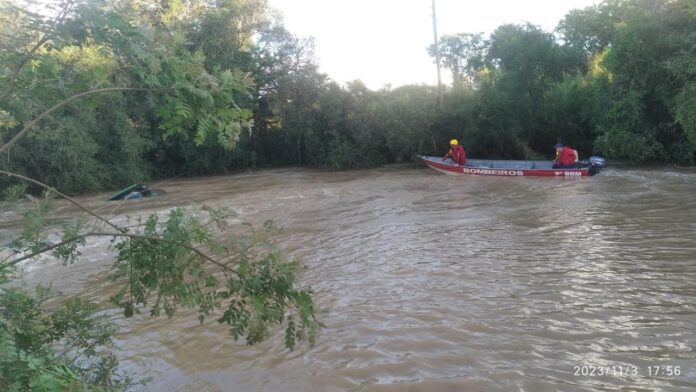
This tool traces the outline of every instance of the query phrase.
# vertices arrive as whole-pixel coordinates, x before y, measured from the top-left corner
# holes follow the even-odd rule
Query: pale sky
[[[426,49],[433,41],[431,0],[269,0],[269,5],[282,13],[285,26],[290,32],[301,37],[314,37],[316,53],[321,71],[327,73],[330,78],[340,83],[360,79],[371,89],[378,89],[387,84],[397,87],[404,84],[425,83],[435,85],[437,81],[436,68]],[[552,31],[568,11],[577,8],[582,8],[595,4],[599,0],[436,0],[436,10],[438,22],[438,35],[461,33],[491,32],[501,24],[531,22],[548,31]],[[443,69],[443,83],[449,83],[450,77]]]

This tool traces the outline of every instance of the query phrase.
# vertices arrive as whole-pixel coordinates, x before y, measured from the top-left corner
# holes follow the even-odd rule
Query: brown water
[[[283,391],[696,391],[696,172],[667,170],[608,170],[593,178],[570,180],[546,178],[449,177],[427,169],[397,166],[373,170],[331,173],[298,169],[273,170],[223,177],[178,180],[162,185],[169,193],[161,198],[127,203],[130,217],[139,212],[192,202],[232,207],[244,219],[258,223],[270,218],[284,228],[279,240],[291,255],[301,258],[309,268],[301,283],[313,286],[326,326],[314,348],[303,346],[291,352],[284,350],[281,330],[271,339],[251,348],[232,341],[218,325],[198,326],[195,316],[122,322],[120,349],[123,365],[137,376],[155,377],[143,390]],[[93,300],[104,301],[109,290],[104,276],[111,262],[105,259],[62,267],[47,259],[26,268],[29,283],[57,279],[59,289],[82,292]],[[106,208],[100,196],[81,199],[95,208]],[[86,253],[103,254],[103,245],[94,242]],[[667,376],[667,366],[679,366],[680,375]],[[649,366],[662,366],[659,376],[650,375]]]

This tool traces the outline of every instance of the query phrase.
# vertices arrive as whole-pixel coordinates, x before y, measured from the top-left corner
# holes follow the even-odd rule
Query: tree
[[[488,46],[483,37],[483,33],[472,34],[468,33],[462,33],[453,35],[446,35],[440,38],[438,51],[439,50],[443,65],[451,71],[453,80],[453,86],[456,88],[466,86],[473,86],[480,78],[480,73],[484,67],[484,61]],[[428,50],[431,56],[435,56],[435,49],[432,45]]]
[[[495,30],[490,39],[490,45],[486,59],[491,69],[487,87],[483,93],[486,99],[482,104],[482,117],[487,118],[491,125],[508,134],[504,139],[504,145],[512,150],[504,155],[518,155],[529,149],[540,151],[545,151],[559,139],[556,130],[551,128],[544,109],[546,92],[565,77],[575,74],[580,71],[583,61],[557,43],[552,35],[531,24],[525,25],[504,25]]]
[[[695,148],[689,137],[691,124],[685,110],[692,105],[690,97],[694,51],[696,36],[692,33],[696,28],[696,18],[690,11],[687,1],[651,2],[635,0],[619,4],[620,27],[612,38],[612,44],[603,57],[602,64],[610,76],[612,101],[604,127],[604,133],[598,136],[597,143],[600,151],[611,157],[624,158],[640,161],[670,161],[684,163],[694,162]]]
[[[616,14],[615,2],[603,3],[604,4],[592,6],[582,9],[571,10],[558,25],[557,30],[560,34],[565,45],[584,51],[588,57],[601,52],[610,45],[616,30],[619,19],[619,15]]]
[[[253,70],[254,80],[256,85],[255,116],[256,122],[259,126],[254,150],[259,152],[262,161],[273,163],[280,159],[285,162],[302,164],[308,162],[304,140],[313,132],[315,115],[320,95],[325,91],[326,75],[319,73],[314,57],[314,44],[312,40],[301,39],[293,35],[280,25],[276,25],[260,34],[257,45],[252,52],[255,66]]]
[[[15,84],[30,88],[33,94],[7,94],[7,99],[0,104],[6,126],[0,130],[0,139],[9,142],[23,129],[21,125],[57,101],[91,90],[128,91],[132,93],[105,102],[103,95],[90,95],[81,100],[79,105],[71,101],[52,112],[51,126],[54,130],[29,135],[35,144],[26,139],[16,146],[17,160],[4,161],[5,168],[39,178],[70,192],[103,188],[119,177],[111,174],[108,178],[99,174],[121,172],[125,181],[141,181],[149,175],[150,168],[145,161],[148,147],[174,139],[187,141],[192,145],[202,145],[211,140],[230,151],[236,145],[241,131],[251,129],[252,112],[238,105],[237,100],[248,93],[249,84],[240,70],[216,67],[206,68],[204,53],[188,49],[183,31],[170,30],[171,34],[149,34],[147,28],[135,25],[137,18],[127,13],[123,2],[113,4],[92,0],[84,2],[72,2],[66,17],[58,16],[55,23],[41,22],[57,29],[50,39],[39,40],[34,51],[28,51],[35,66],[22,68]],[[9,44],[23,37],[36,35],[35,27],[43,17],[13,6],[21,23],[4,38]],[[23,160],[34,145],[47,145],[43,160],[34,161]],[[166,11],[161,17],[170,27],[184,29]],[[63,169],[72,163],[72,171]],[[45,120],[39,127],[48,126]],[[121,88],[125,85],[138,88]]]

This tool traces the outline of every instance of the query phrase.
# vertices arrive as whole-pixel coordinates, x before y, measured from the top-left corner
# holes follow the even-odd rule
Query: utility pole
[[[443,99],[443,95],[441,79],[440,58],[437,29],[437,22],[436,15],[435,0],[432,0],[432,14],[433,26],[434,40],[436,59],[437,68],[438,90],[438,104],[442,107]]]

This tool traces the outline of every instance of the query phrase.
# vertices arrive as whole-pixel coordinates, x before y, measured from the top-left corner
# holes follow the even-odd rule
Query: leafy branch
[[[0,174],[2,174],[10,177],[14,177],[25,181],[30,182],[43,188],[50,192],[54,193],[61,197],[85,212],[110,226],[118,231],[123,232],[125,229],[120,228],[112,223],[107,219],[98,214],[90,209],[82,205],[72,198],[58,191],[54,188],[41,182],[16,173],[0,170]]]
[[[18,78],[22,69],[38,49],[48,42],[57,27],[61,25],[74,8],[75,2],[74,0],[69,0],[62,4],[62,8],[43,35],[22,58],[17,64],[12,74],[6,84],[5,90],[0,96],[0,103],[6,99],[12,94]]]
[[[43,220],[31,222],[42,215],[24,214],[33,228],[12,243],[17,258],[1,263],[11,267],[49,252],[66,263],[73,263],[79,256],[78,244],[84,245],[88,237],[110,237],[112,242],[122,239],[113,246],[118,252],[113,279],[125,278],[127,283],[117,295],[112,298],[112,302],[122,307],[126,316],[131,316],[153,299],[150,314],[157,317],[163,309],[169,317],[173,316],[178,306],[198,307],[200,323],[212,312],[221,311],[218,322],[228,324],[235,340],[244,334],[249,345],[257,342],[269,335],[269,324],[286,324],[286,345],[292,349],[298,340],[307,339],[313,343],[321,325],[315,317],[316,310],[309,291],[295,288],[296,276],[302,269],[298,262],[288,261],[267,239],[255,237],[231,237],[233,247],[220,241],[213,228],[220,230],[227,229],[229,214],[223,210],[204,209],[211,222],[201,223],[201,213],[186,214],[182,208],[170,210],[168,221],[161,222],[157,214],[152,214],[131,232],[117,226],[73,199],[57,192],[84,211],[112,227],[115,231],[93,231],[79,232],[81,225],[67,226],[60,241],[47,245],[38,233],[49,229]],[[14,173],[0,172],[26,180],[53,191],[49,186]],[[222,276],[212,272],[205,265],[216,266]],[[272,232],[272,226],[264,226],[265,232]],[[295,323],[293,314],[299,316],[300,323]],[[213,256],[202,249],[207,249],[218,256]]]

